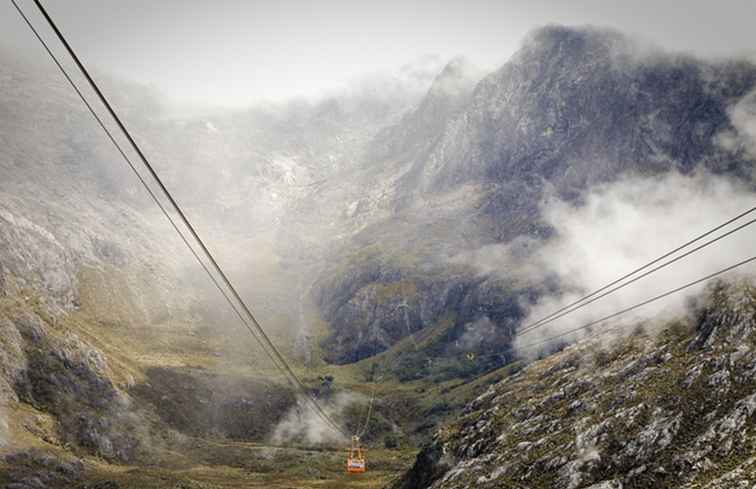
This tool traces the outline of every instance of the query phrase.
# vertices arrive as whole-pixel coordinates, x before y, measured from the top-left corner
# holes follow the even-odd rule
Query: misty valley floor
[[[192,383],[193,375],[216,375],[220,378],[233,378],[233,366],[224,362],[234,356],[224,348],[197,335],[178,334],[176,328],[130,329],[130,341],[123,338],[119,327],[106,328],[83,313],[76,313],[60,321],[59,330],[40,320],[40,330],[51,336],[77,337],[97,345],[107,354],[109,370],[115,379],[125,378],[130,371],[139,378],[132,389],[133,403],[161,405],[155,413],[138,419],[138,423],[156,436],[143,439],[149,454],[133,463],[114,463],[65,442],[57,421],[42,407],[19,401],[11,401],[2,409],[8,425],[0,427],[0,436],[6,431],[11,444],[4,446],[0,442],[0,488],[29,489],[57,487],[89,489],[291,488],[372,488],[385,487],[412,465],[417,451],[412,448],[392,450],[368,448],[368,473],[354,476],[345,473],[346,445],[321,445],[316,448],[301,446],[270,446],[261,441],[267,437],[261,436],[258,442],[231,441],[228,437],[213,434],[208,426],[193,426],[204,435],[192,435],[189,429],[181,432],[167,428],[170,423],[185,419],[191,424],[209,423],[203,402],[186,393],[204,393],[203,384]],[[349,389],[357,375],[355,367],[349,366],[337,370],[338,388]],[[0,310],[11,316],[30,312],[35,307],[10,301],[0,301]],[[274,403],[270,409],[257,409],[254,413],[259,423],[268,426],[276,419],[273,412],[279,405]],[[77,417],[95,418],[107,415],[96,411],[85,411],[77,403],[74,408]],[[236,341],[248,355],[247,345],[229,336],[228,341]],[[227,356],[215,357],[213,351],[227,351]],[[87,401],[87,396],[78,395],[78,402]],[[317,375],[321,370],[311,369],[309,375]],[[246,393],[249,400],[256,399],[251,393]],[[250,379],[258,379],[245,370]]]

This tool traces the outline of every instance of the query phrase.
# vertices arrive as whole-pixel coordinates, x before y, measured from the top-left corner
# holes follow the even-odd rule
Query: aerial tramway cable
[[[756,256],[753,256],[718,271],[710,274],[681,286],[665,292],[616,312],[561,333],[538,341],[523,345],[518,347],[518,349],[527,349],[541,346],[579,331],[587,329],[598,324],[625,314],[639,308],[662,299],[691,287],[710,280],[752,262],[756,261]]]
[[[553,322],[604,297],[614,293],[642,279],[735,233],[755,223],[756,219],[752,219],[720,235],[637,276],[633,276],[646,269],[656,264],[706,237],[756,211],[756,206],[748,209],[666,253],[603,286],[549,314],[536,321],[530,323],[515,333],[515,336],[522,336]],[[500,356],[505,353],[498,353],[479,356],[478,359],[489,358]],[[528,348],[522,345],[519,349]],[[623,282],[632,276],[631,280]]]
[[[25,14],[18,7],[15,0],[10,0],[14,5],[25,22],[37,39],[41,42],[43,47],[72,87],[95,120],[98,123],[114,146],[153,200],[168,220],[171,225],[176,232],[211,280],[230,304],[237,316],[244,322],[244,318],[225,292],[191,245],[174,220],[167,211],[160,200],[140,174],[131,160],[117,141],[112,133],[107,127],[62,65],[41,37],[41,36]],[[274,364],[276,360],[264,349],[263,349]]]
[[[370,423],[373,410],[373,406],[376,398],[377,385],[374,379],[374,384],[370,400],[369,402],[365,419],[361,429],[357,433],[357,438],[361,439],[366,433]]]
[[[521,336],[550,323],[590,304],[627,286],[670,265],[715,243],[720,240],[733,234],[755,223],[756,219],[753,219],[732,229],[674,258],[635,277],[628,281],[608,290],[605,290],[612,285],[603,287],[580,300],[585,300],[588,296],[592,298],[573,307],[568,306],[562,308],[558,311],[549,315],[548,319],[535,322],[517,332],[517,336]],[[629,277],[626,275],[617,281],[612,282],[613,285]],[[734,221],[731,220],[715,229],[719,229]],[[648,264],[629,275],[648,267]],[[755,207],[745,213],[756,211]],[[651,263],[657,263],[661,259],[656,259]],[[593,296],[601,291],[606,291],[594,297]],[[745,214],[742,214],[734,219],[737,220]],[[678,252],[681,248],[674,250]],[[578,302],[572,302],[573,305]],[[689,243],[682,248],[691,244]]]
[[[571,329],[555,335],[533,342],[523,345],[517,346],[515,350],[524,350],[541,348],[545,345],[569,335],[580,331],[588,329],[601,323],[615,318],[642,307],[699,284],[705,282],[743,266],[756,261],[756,256],[743,260],[732,265],[691,282],[660,294],[621,310]],[[495,353],[497,354],[482,355],[478,359],[498,357],[505,353]],[[621,329],[622,325],[606,330],[608,331]]]
[[[316,413],[329,427],[343,436],[348,437],[347,432],[332,419],[312,396],[275,346],[196,231],[179,205],[168,190],[147,158],[73,49],[39,0],[33,1],[88,83],[119,128],[175,212],[210,264],[209,268],[203,261],[162,204],[156,195],[117,142],[112,134],[42,37],[15,0],[10,0],[19,14],[90,112],[145,188],[204,270],[251,334],[261,345],[276,367],[280,369],[291,384],[302,393]],[[220,276],[220,282],[211,273],[210,268]],[[227,290],[222,289],[221,281]]]
[[[756,211],[756,206],[751,208],[735,216],[723,223],[705,232],[632,271],[547,315],[540,319],[526,325],[518,331],[518,335],[524,334],[545,324],[549,323],[601,298],[625,287],[638,280],[672,264],[754,223],[756,219],[747,222],[711,240],[640,275],[625,283],[621,284],[625,280],[671,256],[706,237]],[[593,297],[599,294],[601,296]]]

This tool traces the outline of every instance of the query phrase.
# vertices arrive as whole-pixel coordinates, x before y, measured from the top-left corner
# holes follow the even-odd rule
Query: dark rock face
[[[538,206],[546,190],[553,191],[563,199],[574,200],[589,186],[614,180],[624,174],[654,175],[673,170],[687,172],[698,166],[750,180],[753,161],[744,155],[721,148],[716,136],[732,129],[727,109],[756,88],[756,66],[743,62],[709,63],[685,56],[644,51],[626,37],[610,31],[548,27],[534,32],[514,58],[479,83],[466,109],[450,122],[429,153],[416,161],[413,173],[418,174],[417,185],[425,195],[447,192],[462,185],[479,184],[488,188],[483,210],[492,222],[491,238],[505,242],[520,234],[537,235]],[[521,226],[522,221],[530,222],[531,228]]]
[[[326,316],[335,333],[322,344],[328,351],[328,359],[339,363],[349,363],[368,357],[385,350],[402,338],[415,333],[426,324],[438,321],[448,308],[458,309],[470,286],[469,282],[429,281],[423,277],[403,277],[400,271],[377,265],[366,272],[358,270],[335,290],[336,295],[323,295],[320,302],[326,312]]]
[[[674,170],[686,173],[700,167],[750,181],[754,163],[744,153],[725,149],[718,142],[718,136],[733,129],[727,110],[756,88],[756,66],[741,61],[711,63],[684,56],[655,52],[641,47],[619,33],[589,28],[548,27],[535,31],[508,63],[476,84],[474,90],[442,103],[433,88],[423,102],[397,125],[381,134],[382,159],[411,160],[412,164],[400,177],[392,194],[395,213],[361,232],[350,242],[354,249],[377,248],[379,257],[403,257],[395,261],[367,259],[345,266],[345,260],[335,256],[336,279],[320,282],[319,303],[324,317],[334,328],[334,336],[325,343],[331,361],[342,363],[357,360],[381,351],[405,337],[450,315],[465,323],[479,318],[464,309],[474,296],[485,293],[487,281],[468,270],[444,270],[442,266],[423,267],[423,250],[432,249],[431,255],[448,259],[456,252],[485,244],[508,242],[521,236],[543,240],[552,231],[540,221],[540,204],[547,194],[576,202],[588,187],[618,179],[624,175],[657,175]],[[531,292],[511,287],[498,300],[502,306]],[[517,312],[508,318],[497,318],[496,323],[517,322]],[[406,141],[421,133],[423,143],[413,146]],[[397,286],[413,275],[411,288]]]
[[[494,280],[486,280],[467,274],[453,275],[439,270],[436,274],[413,273],[382,263],[356,267],[349,272],[336,276],[332,285],[325,285],[320,288],[319,304],[334,332],[323,342],[327,360],[337,363],[355,362],[386,350],[403,338],[412,336],[415,350],[434,350],[433,356],[458,355],[471,351],[484,353],[506,349],[507,338],[512,334],[515,321],[523,315],[522,307],[517,300],[518,294],[504,294],[503,284]],[[424,338],[416,335],[428,325],[447,324],[442,332],[443,342],[420,345]],[[471,323],[484,319],[492,325],[485,338],[473,338],[470,333]],[[460,343],[466,337],[471,340]]]
[[[132,408],[128,397],[114,386],[108,375],[106,361],[101,353],[74,335],[67,335],[64,339],[53,332],[53,326],[34,313],[27,311],[19,311],[8,318],[0,317],[0,323],[4,331],[0,369],[5,383],[12,384],[12,391],[6,393],[5,398],[17,399],[54,416],[57,422],[58,435],[62,441],[87,452],[110,460],[124,462],[133,461],[145,453],[142,443],[146,438],[143,422]]]
[[[560,27],[547,27],[534,32],[511,61],[479,83],[466,110],[454,120],[426,159],[417,163],[423,167],[424,189],[433,192],[443,191],[469,181],[503,183],[516,181],[526,183],[548,182],[567,195],[590,184],[611,180],[624,171],[655,173],[675,168],[685,171],[700,163],[716,171],[740,172],[744,176],[751,162],[730,155],[716,145],[715,137],[721,130],[732,129],[726,109],[756,87],[756,67],[745,63],[727,62],[711,64],[688,57],[646,52],[618,33],[590,29],[579,30]]]
[[[414,468],[394,488],[400,489],[490,487],[612,488],[669,487],[740,487],[754,476],[752,452],[756,407],[756,386],[752,374],[756,365],[756,347],[753,334],[756,326],[756,288],[747,281],[713,284],[694,306],[690,322],[674,321],[656,339],[641,334],[617,340],[605,350],[590,342],[575,345],[557,355],[531,364],[525,369],[495,385],[465,408],[460,420],[438,432],[433,444],[421,453]]]
[[[444,457],[443,446],[435,440],[418,454],[417,460],[413,467],[408,471],[393,485],[393,489],[412,489],[430,487],[433,482],[443,476],[450,468],[447,464],[449,461],[448,457]]]

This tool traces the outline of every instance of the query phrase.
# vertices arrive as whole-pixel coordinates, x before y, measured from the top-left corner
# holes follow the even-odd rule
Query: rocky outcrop
[[[500,280],[488,280],[463,272],[451,273],[436,269],[434,273],[410,272],[384,262],[363,262],[337,275],[327,284],[320,284],[318,303],[333,332],[323,343],[327,360],[337,363],[351,363],[387,350],[408,335],[413,341],[413,352],[419,360],[428,354],[418,350],[433,349],[433,357],[456,356],[469,352],[486,353],[505,350],[514,325],[524,312],[518,298],[526,299],[527,291],[507,291],[507,283]],[[438,329],[439,336],[431,338],[424,336],[425,344],[418,340],[422,330],[443,324],[447,325]],[[482,331],[487,324],[491,331]],[[407,378],[413,377],[406,371]]]
[[[422,452],[412,470],[393,487],[400,489],[488,487],[617,488],[662,487],[736,487],[737,481],[747,481],[754,476],[750,450],[755,438],[756,384],[752,375],[756,364],[756,288],[748,282],[720,283],[713,285],[695,307],[690,319],[673,322],[655,338],[641,333],[618,339],[605,351],[588,340],[535,363],[494,386],[466,407],[461,420],[439,431],[430,447]]]
[[[9,402],[23,402],[42,412],[51,414],[56,422],[57,440],[80,450],[109,460],[125,462],[133,461],[143,455],[145,448],[143,444],[148,438],[144,421],[132,405],[129,397],[115,386],[106,360],[101,352],[75,335],[58,330],[53,323],[23,307],[4,305],[4,311],[0,316],[0,328],[3,334],[0,346],[0,389],[2,404],[7,406]]]
[[[425,95],[416,108],[406,113],[398,123],[390,126],[378,133],[367,150],[367,155],[372,161],[394,163],[404,160],[410,160],[423,156],[443,133],[446,124],[458,114],[467,104],[479,77],[479,72],[462,57],[450,61],[436,77]]]
[[[0,206],[0,247],[3,251],[0,261],[0,292],[4,295],[20,295],[34,290],[40,291],[58,308],[72,308],[78,301],[78,283],[76,275],[77,268],[71,251],[65,248],[52,233],[20,214],[15,214],[4,206]]]

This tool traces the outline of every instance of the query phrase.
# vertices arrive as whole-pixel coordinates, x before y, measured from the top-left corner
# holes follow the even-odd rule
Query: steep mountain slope
[[[404,115],[400,121],[384,129],[377,134],[367,151],[367,156],[377,162],[391,163],[400,160],[412,161],[427,152],[441,135],[447,123],[467,105],[480,75],[478,71],[462,57],[450,61],[436,77],[418,106]]]
[[[166,227],[152,210],[144,205],[144,193],[95,126],[89,115],[82,110],[80,102],[60,83],[49,80],[50,73],[41,68],[9,58],[0,70],[3,83],[0,92],[0,138],[0,167],[3,177],[0,181],[0,240],[3,244],[0,262],[0,292],[7,297],[37,295],[55,314],[76,309],[82,302],[83,279],[107,289],[119,288],[122,300],[133,302],[141,312],[135,323],[146,318],[160,306],[176,311],[187,310],[192,295],[175,294],[175,278],[187,263],[186,255],[179,252],[179,241],[160,237]]]
[[[511,304],[525,304],[555,284],[518,284],[507,278],[495,280],[458,265],[449,267],[457,254],[495,243],[507,243],[519,237],[540,240],[550,237],[551,229],[540,219],[543,200],[554,197],[577,203],[588,188],[630,175],[654,176],[676,171],[685,174],[701,168],[753,183],[753,156],[734,146],[721,144],[722,135],[738,131],[731,119],[731,110],[756,88],[756,66],[742,61],[710,62],[642,47],[620,33],[590,28],[579,29],[553,26],[537,30],[529,36],[518,53],[500,69],[480,80],[471,95],[460,97],[449,115],[427,121],[422,111],[437,98],[433,88],[419,108],[386,133],[397,137],[396,148],[406,148],[400,135],[422,133],[428,143],[411,151],[412,162],[385,193],[385,206],[394,210],[387,218],[372,222],[330,256],[333,266],[320,283],[320,308],[335,332],[323,345],[335,349],[334,362],[352,361],[386,349],[401,338],[452,316],[455,329],[446,339],[456,343],[466,326],[482,319],[493,323],[497,338],[507,338],[523,313]],[[402,291],[409,288],[417,293],[402,313],[388,311],[404,301]],[[427,134],[415,129],[417,121],[426,121]],[[394,157],[399,161],[409,153],[398,150]],[[489,315],[486,310],[504,310],[505,314]]]
[[[302,302],[306,311],[312,274],[307,270],[320,254],[313,253],[334,230],[330,208],[325,206],[316,218],[298,213],[297,208],[323,181],[348,170],[379,129],[394,121],[415,99],[415,88],[381,81],[315,102],[298,102],[231,113],[212,114],[198,119],[172,119],[161,106],[158,93],[98,74],[114,103],[172,191],[211,245],[232,277],[266,320],[288,319],[295,333],[299,328],[300,310],[289,305]],[[137,301],[153,301],[174,311],[187,310],[192,300],[204,300],[205,313],[231,320],[217,301],[204,299],[205,283],[197,279],[191,259],[144,191],[60,76],[47,64],[38,66],[3,52],[5,62],[0,70],[0,157],[3,227],[0,232],[8,256],[0,262],[4,292],[29,286],[43,290],[42,296],[65,310],[78,305],[79,273],[83,267],[96,271],[89,278],[128,274],[124,283],[103,287],[103,292],[132,282]],[[156,263],[163,267],[149,283],[140,283]],[[102,273],[105,266],[115,268],[114,274]],[[175,284],[181,284],[182,293],[175,293]],[[168,303],[186,299],[181,305]]]
[[[0,357],[0,482],[18,488],[67,487],[88,474],[118,470],[107,464],[220,464],[217,473],[227,469],[227,461],[193,453],[193,437],[228,438],[245,443],[269,440],[284,417],[302,412],[292,392],[246,332],[238,328],[185,249],[76,98],[52,70],[8,57],[0,68]],[[107,89],[171,188],[180,188],[179,198],[230,271],[288,358],[296,358],[297,311],[300,289],[290,286],[298,271],[281,267],[275,244],[278,219],[314,178],[330,174],[365,143],[385,118],[392,118],[404,99],[342,98],[282,111],[272,110],[185,123],[163,118],[152,92],[110,79]],[[365,396],[347,394],[354,372],[338,375],[334,389],[319,391],[325,372],[316,368],[298,372],[331,410],[348,410],[343,419],[352,427],[364,416]],[[286,441],[306,439],[308,425],[303,421]],[[261,450],[251,454],[259,470],[268,470]],[[215,130],[228,130],[230,137],[217,137]],[[249,279],[248,265],[254,264],[255,280]],[[208,161],[218,162],[219,168],[208,169]],[[340,471],[329,471],[329,477],[341,477]],[[220,174],[217,185],[205,184]],[[260,153],[249,155],[251,144]],[[328,151],[334,160],[323,163]],[[272,205],[280,191],[281,203]]]
[[[419,455],[414,468],[392,487],[399,489],[490,487],[612,488],[661,487],[732,488],[750,486],[754,477],[753,451],[756,403],[754,332],[756,327],[756,287],[744,280],[734,283],[715,283],[693,308],[689,316],[664,325],[658,336],[643,331],[653,324],[638,324],[632,336],[613,340],[610,333],[569,347],[557,355],[532,363],[518,373],[498,383],[466,407],[460,420],[439,431],[433,443]]]
[[[667,171],[671,166],[684,171],[700,163],[712,169],[750,175],[747,161],[725,151],[715,144],[715,135],[731,127],[727,109],[755,88],[756,68],[744,62],[706,62],[686,56],[647,51],[619,33],[589,28],[581,29],[546,27],[532,33],[518,53],[498,71],[488,76],[479,84],[465,113],[454,121],[422,166],[422,187],[427,191],[441,191],[467,181],[536,183],[540,180],[547,181],[563,194],[579,191],[587,185],[611,179],[618,173],[631,169],[638,172]]]

